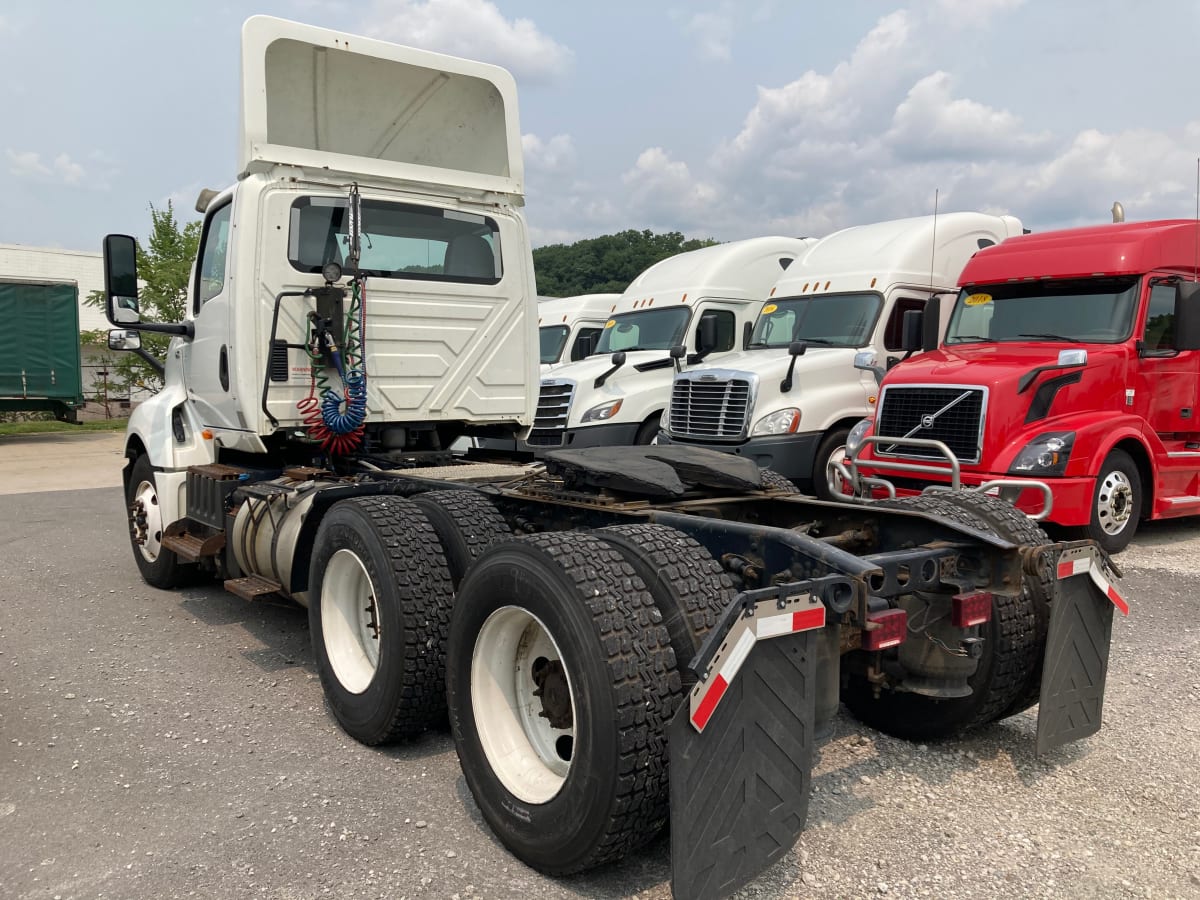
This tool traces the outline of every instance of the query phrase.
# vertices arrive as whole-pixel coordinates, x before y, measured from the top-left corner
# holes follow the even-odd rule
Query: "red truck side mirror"
[[[1200,350],[1200,282],[1178,282],[1175,287],[1174,326],[1175,350]]]

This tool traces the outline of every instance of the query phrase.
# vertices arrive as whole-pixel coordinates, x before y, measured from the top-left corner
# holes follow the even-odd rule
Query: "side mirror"
[[[115,351],[134,351],[142,349],[140,335],[137,331],[122,329],[109,329],[107,343],[109,349]]]
[[[921,345],[920,349],[924,352],[928,352],[938,348],[940,341],[940,316],[941,298],[938,294],[928,300],[923,311],[923,327]]]
[[[871,372],[875,377],[877,384],[881,383],[886,373],[885,369],[877,365],[877,353],[873,350],[864,350],[856,353],[853,359],[853,364],[855,369]]]
[[[901,343],[900,349],[909,353],[924,349],[924,327],[925,313],[921,310],[910,309],[903,312]]]
[[[611,361],[614,366],[619,367],[624,365],[626,360],[626,355],[625,351],[617,351],[612,354]]]
[[[702,315],[697,328],[696,341],[697,353],[706,354],[710,352],[717,346],[718,338],[716,317],[712,315]]]
[[[1175,287],[1174,326],[1175,350],[1200,350],[1200,282],[1178,282]]]
[[[741,347],[743,350],[749,348],[750,343],[753,330],[753,323],[748,321],[743,324],[743,329]]]
[[[103,244],[104,257],[105,290],[107,301],[107,317],[113,325],[132,325],[140,322],[137,281],[136,242],[130,235],[107,235]]]
[[[581,359],[591,355],[594,352],[597,341],[596,336],[591,334],[580,336],[577,341],[577,356],[572,357],[576,359]]]
[[[807,343],[803,341],[794,341],[789,344],[789,355],[795,357],[805,355],[807,348]]]

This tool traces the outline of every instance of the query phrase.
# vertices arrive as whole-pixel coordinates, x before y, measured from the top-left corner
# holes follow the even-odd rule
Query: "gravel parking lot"
[[[669,897],[667,843],[662,839],[619,865],[565,881],[545,878],[514,860],[485,828],[467,790],[446,732],[384,750],[363,748],[342,734],[324,708],[303,611],[280,603],[246,603],[209,585],[168,593],[144,586],[130,557],[119,488],[120,436],[0,437],[0,543],[6,554],[0,578],[0,896],[13,898],[258,896],[285,899],[314,897]],[[1134,612],[1115,624],[1104,729],[1039,761],[1032,754],[1035,719],[1029,712],[950,744],[913,745],[862,728],[844,714],[820,757],[807,830],[791,855],[744,891],[746,897],[1200,897],[1200,522],[1147,526],[1121,558]]]

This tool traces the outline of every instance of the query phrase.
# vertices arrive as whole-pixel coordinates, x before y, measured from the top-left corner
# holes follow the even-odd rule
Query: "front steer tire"
[[[540,533],[492,545],[474,564],[460,587],[452,618],[448,648],[447,695],[452,732],[465,780],[485,820],[504,844],[526,864],[552,875],[568,875],[610,862],[652,838],[666,822],[668,792],[666,726],[683,696],[667,632],[648,590],[616,549],[588,533]],[[546,693],[534,694],[535,672],[557,671],[557,703]],[[553,728],[572,740],[555,739]]]
[[[454,589],[436,533],[419,508],[409,500],[388,494],[346,499],[333,505],[320,523],[315,539],[310,569],[309,620],[316,666],[333,715],[346,732],[363,744],[378,745],[422,732],[444,720],[445,644]]]
[[[126,510],[134,559],[144,580],[151,586],[162,589],[176,588],[195,579],[196,566],[181,563],[175,553],[162,547],[161,543],[167,524],[162,519],[154,470],[147,455],[139,454],[132,464],[126,487]]]

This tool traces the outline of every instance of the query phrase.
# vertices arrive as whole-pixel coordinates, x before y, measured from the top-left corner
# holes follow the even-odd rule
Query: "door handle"
[[[225,392],[229,392],[229,377],[228,354],[226,345],[221,345],[219,355],[219,370],[218,372],[220,385]]]

